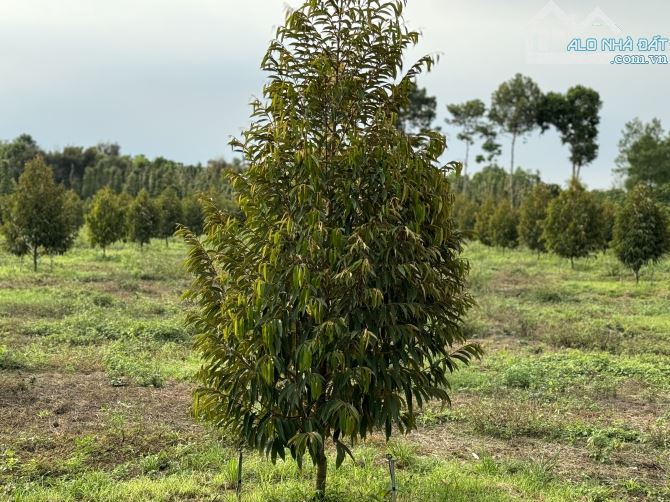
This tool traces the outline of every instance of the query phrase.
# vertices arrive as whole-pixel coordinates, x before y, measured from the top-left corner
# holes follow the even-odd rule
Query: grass
[[[578,262],[573,271],[563,259],[517,251],[503,253],[472,243],[466,251],[472,265],[470,282],[477,304],[466,320],[466,329],[487,351],[483,360],[452,375],[452,408],[430,403],[421,414],[417,431],[387,443],[375,436],[354,448],[355,462],[349,460],[329,473],[329,501],[389,500],[388,452],[396,461],[400,501],[475,501],[670,500],[670,266],[667,261],[645,269],[640,285],[609,254]],[[185,247],[173,241],[168,249],[158,240],[143,250],[127,244],[108,249],[108,258],[80,243],[67,255],[42,262],[34,275],[28,263],[0,253],[0,500],[30,501],[235,500],[237,453],[230,440],[193,421],[189,413],[192,377],[199,364],[191,349],[192,334],[184,326],[180,296],[189,281],[181,265]],[[256,453],[246,452],[243,465],[243,500],[282,501],[309,500],[312,495],[313,468],[299,469],[291,459],[274,465]]]

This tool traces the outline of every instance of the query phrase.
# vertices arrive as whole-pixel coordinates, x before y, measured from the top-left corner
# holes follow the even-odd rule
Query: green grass
[[[670,264],[666,261],[644,270],[640,285],[609,254],[577,262],[574,271],[566,261],[523,251],[501,252],[471,243],[466,251],[472,266],[470,282],[477,304],[466,320],[466,330],[486,349],[484,359],[451,375],[453,407],[431,403],[422,411],[417,432],[387,444],[377,436],[354,448],[356,461],[347,460],[341,469],[329,472],[329,501],[388,500],[389,479],[385,454],[392,454],[397,464],[399,501],[475,501],[670,500]],[[66,256],[43,260],[36,275],[28,263],[0,253],[0,500],[32,501],[89,500],[129,501],[160,500],[235,500],[236,450],[229,446],[235,441],[192,421],[188,407],[198,361],[191,349],[192,333],[183,325],[185,306],[179,299],[189,280],[180,264],[186,248],[173,241],[168,249],[159,240],[144,249],[120,244],[109,250],[107,259],[81,242]],[[282,501],[310,500],[314,473],[308,464],[301,471],[291,459],[274,464],[255,453],[246,452],[244,461],[243,500]]]
[[[84,470],[81,464],[94,453],[95,443],[90,437],[79,440],[76,453],[65,461],[65,467],[71,474],[52,479],[23,482],[14,492],[15,499],[29,501],[74,500],[136,501],[153,500],[235,500],[237,453],[214,443],[203,445],[181,445],[116,466],[113,470]],[[489,457],[468,463],[416,456],[403,456],[401,451],[397,469],[398,492],[400,500],[506,501],[522,498],[529,500],[573,501],[575,497],[611,493],[590,483],[571,485],[559,481],[552,473],[551,464],[533,461],[515,462],[497,461]],[[243,457],[243,499],[258,501],[310,500],[313,495],[312,480],[314,474],[312,466],[305,466],[301,471],[293,460],[281,461],[274,465],[258,454]],[[339,470],[331,469],[329,475],[329,501],[385,500],[390,487],[385,459],[380,448],[361,447],[354,450],[355,461],[344,464]],[[11,469],[29,474],[34,467],[13,463]],[[398,456],[400,446],[396,445],[388,450]]]

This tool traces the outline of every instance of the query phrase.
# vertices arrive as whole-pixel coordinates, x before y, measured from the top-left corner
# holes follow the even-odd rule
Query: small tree
[[[613,239],[613,232],[617,211],[617,205],[612,200],[605,198],[600,201],[601,216],[602,220],[601,231],[601,248],[604,255],[611,244]]]
[[[518,229],[520,240],[531,250],[539,254],[547,251],[544,236],[544,227],[548,206],[552,198],[549,187],[543,183],[539,183],[526,195],[521,204],[519,212],[519,225]]]
[[[76,230],[73,226],[72,214],[68,210],[68,205],[65,189],[54,182],[53,172],[41,156],[27,163],[14,192],[7,197],[6,204],[7,217],[2,229],[8,250],[17,255],[32,254],[33,270],[37,270],[38,257],[40,253],[51,254],[62,254],[73,245]]]
[[[574,269],[574,259],[584,257],[598,250],[602,243],[602,212],[594,196],[583,188],[576,179],[572,179],[568,189],[564,191],[549,204],[543,237],[550,250],[562,257],[570,259],[571,265]]]
[[[476,214],[474,229],[474,233],[479,241],[486,246],[493,246],[493,238],[491,222],[496,206],[494,199],[488,197],[480,207]]]
[[[516,210],[512,208],[509,200],[503,199],[494,210],[489,223],[490,227],[490,232],[493,245],[506,249],[512,249],[518,247],[518,215]]]
[[[103,256],[106,256],[106,247],[123,238],[126,231],[126,210],[121,204],[119,197],[109,188],[105,187],[97,192],[91,202],[90,208],[86,216],[86,222],[88,227],[90,244],[94,247],[100,246],[103,252]]]
[[[183,225],[191,231],[194,235],[198,236],[202,235],[204,228],[204,215],[201,203],[196,195],[190,195],[183,199],[182,203]]]
[[[647,186],[640,184],[632,190],[624,204],[617,213],[613,234],[613,248],[619,260],[633,271],[637,284],[639,280],[640,268],[651,262],[655,262],[661,259],[670,249],[670,237],[668,216],[661,205],[655,202],[651,189]]]
[[[159,215],[158,236],[164,239],[167,248],[169,237],[173,236],[179,224],[182,223],[182,205],[176,190],[171,187],[167,187],[161,194],[156,202]]]
[[[454,203],[453,216],[458,228],[464,235],[468,239],[472,239],[475,234],[474,229],[476,221],[478,206],[473,200],[461,193],[457,193],[454,198]]]
[[[76,235],[84,223],[84,205],[81,199],[74,190],[68,190],[65,192],[64,205],[64,210],[70,229],[71,234]]]
[[[159,213],[155,203],[151,200],[147,191],[143,188],[130,205],[126,217],[126,222],[129,241],[139,243],[141,247],[150,242],[151,238],[157,235],[158,226],[160,222],[159,217]]]
[[[202,243],[189,231],[181,231],[190,246],[188,268],[196,276],[189,294],[200,308],[189,318],[199,333],[196,346],[204,359],[195,400],[195,411],[276,460],[288,451],[300,463],[307,452],[316,466],[316,491],[323,497],[327,474],[326,440],[333,440],[338,467],[350,451],[343,439],[353,442],[381,428],[388,439],[394,430],[404,432],[415,427],[416,409],[431,399],[448,400],[448,376],[458,364],[480,354],[477,345],[466,345],[460,320],[472,302],[466,290],[467,263],[461,256],[461,238],[451,219],[452,197],[445,173],[456,167],[437,164],[445,148],[444,136],[430,130],[411,135],[397,127],[397,115],[418,72],[433,61],[425,57],[398,81],[404,50],[416,42],[419,34],[406,30],[400,17],[405,3],[370,0],[311,0],[288,14],[262,64],[271,79],[264,89],[265,101],[254,103],[254,122],[237,145],[243,152],[249,168],[232,178],[244,218],[239,219],[207,205],[207,230]]]

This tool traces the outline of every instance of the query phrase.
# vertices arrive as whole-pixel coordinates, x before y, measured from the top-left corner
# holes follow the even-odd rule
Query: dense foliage
[[[381,428],[389,438],[394,430],[405,432],[415,427],[417,409],[431,399],[448,401],[448,374],[480,352],[479,346],[466,344],[460,320],[472,302],[464,286],[469,264],[461,257],[461,237],[452,220],[452,194],[448,182],[438,161],[445,148],[444,136],[428,130],[412,135],[397,127],[397,113],[408,101],[412,82],[420,71],[431,66],[432,58],[423,58],[398,81],[405,50],[417,42],[418,34],[405,29],[401,15],[405,3],[373,0],[313,0],[289,14],[262,62],[270,76],[262,100],[254,103],[253,123],[238,146],[244,153],[249,169],[233,178],[243,216],[241,220],[208,206],[205,240],[183,231],[190,248],[188,265],[195,278],[189,295],[199,307],[190,320],[199,333],[196,345],[204,360],[195,401],[196,414],[229,430],[251,447],[265,451],[272,459],[284,456],[286,448],[299,463],[307,452],[317,466],[316,487],[323,494],[326,478],[325,440],[333,440],[339,466],[348,452],[344,438],[354,442]]]
[[[86,216],[86,222],[88,229],[90,242],[93,247],[100,246],[105,256],[106,252],[106,248],[124,237],[126,232],[125,218],[126,212],[119,197],[110,188],[103,188],[94,195],[88,212]]]
[[[598,204],[597,199],[581,185],[574,178],[568,189],[564,191],[549,204],[543,237],[551,250],[560,256],[570,259],[572,265],[574,265],[574,259],[588,256],[602,247],[603,225],[602,211]]]
[[[148,192],[143,189],[131,203],[128,208],[126,217],[128,238],[131,242],[135,242],[143,246],[150,242],[151,238],[157,236],[161,217],[159,208],[155,201],[150,198]]]
[[[552,198],[552,195],[548,186],[542,183],[538,183],[528,195],[524,199],[520,207],[519,214],[519,226],[518,228],[520,240],[531,250],[535,251],[539,254],[547,251],[543,234],[544,230],[544,223],[546,218],[548,206]]]
[[[648,263],[657,261],[670,250],[670,232],[668,215],[660,204],[654,200],[651,189],[644,185],[638,185],[629,195],[624,204],[617,213],[613,234],[613,248],[620,261],[632,270],[638,283],[641,267]]]
[[[481,206],[476,214],[474,228],[474,233],[479,241],[488,246],[492,246],[494,244],[493,239],[493,235],[491,222],[496,206],[495,200],[489,196]]]
[[[641,183],[647,184],[655,189],[665,202],[670,203],[670,134],[664,130],[660,121],[656,118],[646,124],[635,118],[626,124],[619,145],[619,153],[616,172],[623,177],[626,186],[629,190]]]
[[[164,239],[167,247],[169,237],[173,236],[179,224],[183,222],[183,215],[182,204],[175,189],[171,187],[164,190],[158,198],[156,202],[157,209],[159,213],[158,220],[157,236]]]
[[[209,161],[206,166],[196,165],[187,165],[160,157],[151,160],[142,155],[131,156],[122,155],[120,145],[102,143],[94,147],[87,148],[74,146],[48,152],[42,150],[30,135],[24,134],[11,141],[0,141],[0,196],[10,193],[28,161],[41,155],[52,169],[55,182],[74,191],[83,199],[89,199],[101,188],[108,187],[117,193],[124,192],[134,196],[145,188],[151,197],[156,197],[169,187],[175,188],[180,196],[212,191],[222,195],[228,200],[232,199],[231,189],[223,174],[228,170],[240,171],[243,167],[239,161],[229,163],[218,159]]]
[[[511,207],[509,200],[505,199],[498,204],[490,218],[490,232],[493,245],[506,249],[514,248],[518,246],[518,211]]]

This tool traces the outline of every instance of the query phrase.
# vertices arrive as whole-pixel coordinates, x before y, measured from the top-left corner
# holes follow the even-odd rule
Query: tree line
[[[505,191],[488,193],[481,202],[460,193],[455,195],[454,216],[458,227],[469,238],[475,238],[485,245],[498,247],[504,250],[524,245],[539,255],[550,252],[570,260],[572,267],[576,259],[587,257],[611,248],[619,260],[634,273],[637,283],[642,266],[661,260],[670,250],[670,208],[659,200],[658,192],[646,183],[639,183],[626,193],[622,191],[588,191],[574,177],[566,189],[539,181],[525,191],[518,208],[512,206]]]
[[[24,134],[10,141],[0,141],[0,196],[11,193],[27,162],[39,156],[51,167],[55,182],[72,191],[83,199],[90,199],[100,188],[109,187],[116,193],[126,193],[135,197],[143,188],[154,198],[171,186],[182,196],[193,193],[204,192],[212,190],[222,194],[229,193],[230,188],[223,175],[226,170],[231,169],[239,171],[242,167],[238,159],[230,163],[220,159],[209,160],[207,165],[187,165],[160,157],[151,160],[143,155],[130,156],[121,154],[121,147],[115,143],[101,143],[92,147],[68,146],[60,150],[44,151],[30,135]]]
[[[56,182],[53,170],[43,157],[39,156],[27,162],[11,193],[0,198],[0,233],[4,238],[4,245],[7,251],[19,257],[30,255],[36,271],[39,255],[60,255],[71,248],[81,227],[86,223],[88,242],[95,247],[101,247],[104,256],[108,247],[118,241],[133,242],[143,246],[153,238],[164,239],[166,244],[180,224],[187,226],[199,235],[203,230],[204,218],[201,197],[209,199],[218,207],[227,207],[234,213],[234,206],[228,194],[220,194],[213,190],[199,194],[193,193],[182,197],[175,187],[169,186],[154,198],[144,187],[134,196],[126,192],[117,193],[107,185],[98,190],[90,200],[82,201],[75,191]]]

